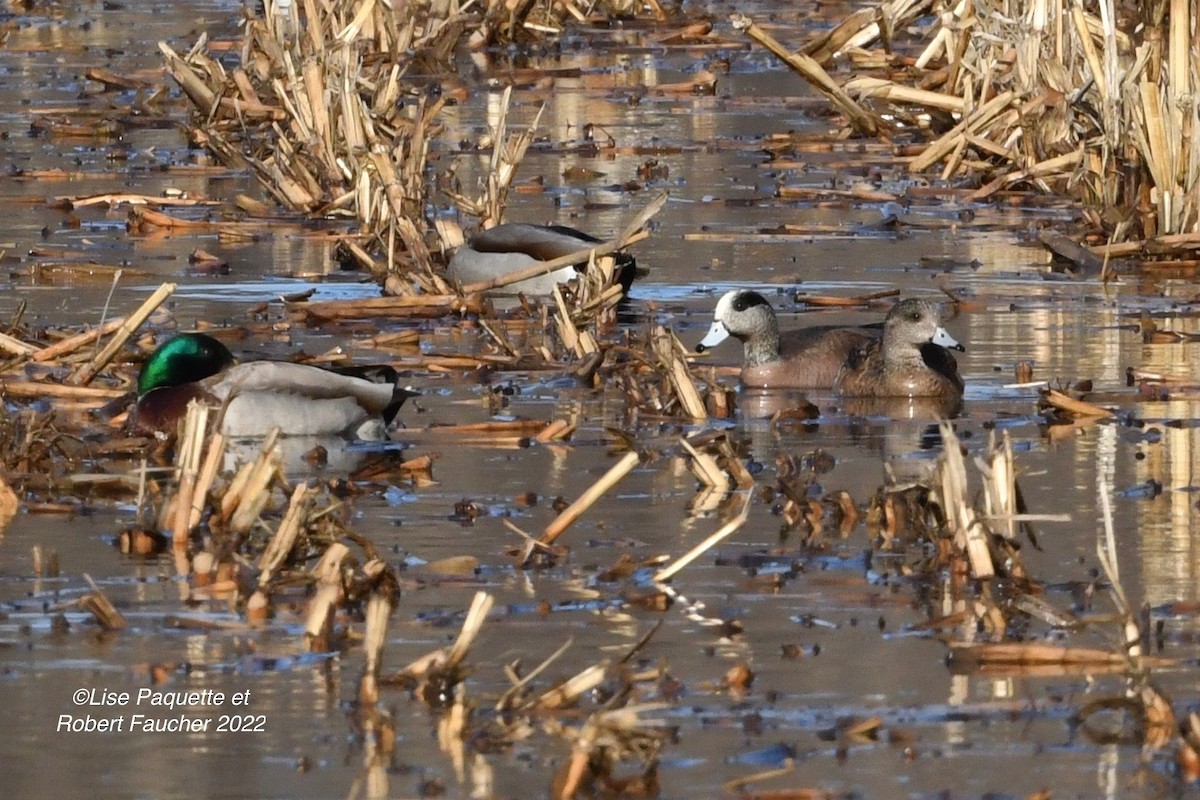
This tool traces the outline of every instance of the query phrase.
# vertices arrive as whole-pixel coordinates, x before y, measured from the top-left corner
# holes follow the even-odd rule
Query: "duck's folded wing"
[[[477,233],[470,241],[470,247],[480,253],[520,253],[540,261],[549,261],[581,250],[600,241],[585,233],[561,226],[541,226],[513,223],[496,226]]]
[[[259,361],[240,364],[225,371],[210,387],[211,393],[222,401],[233,395],[244,392],[259,392],[297,395],[313,399],[353,398],[364,410],[373,415],[381,414],[393,404],[396,387],[390,383],[379,383],[367,379],[341,374],[315,366],[283,362]]]

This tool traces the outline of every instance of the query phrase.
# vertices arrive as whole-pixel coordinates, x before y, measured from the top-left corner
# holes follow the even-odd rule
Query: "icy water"
[[[678,729],[661,754],[661,798],[719,796],[724,783],[790,764],[788,773],[753,784],[762,791],[809,788],[866,797],[1020,797],[1047,788],[1057,797],[1157,797],[1177,792],[1167,758],[1144,760],[1138,746],[1096,742],[1071,717],[1085,701],[1122,691],[1113,677],[954,674],[939,634],[921,624],[944,613],[936,590],[903,580],[900,557],[872,557],[863,525],[818,549],[805,547],[756,491],[746,526],[674,579],[680,599],[664,613],[628,602],[647,576],[605,585],[595,575],[620,557],[678,556],[722,525],[729,506],[693,512],[696,483],[677,455],[681,424],[646,419],[625,431],[652,454],[564,535],[572,556],[553,570],[520,572],[505,551],[521,543],[503,520],[536,534],[554,517],[553,498],[574,499],[613,464],[611,428],[628,426],[619,395],[579,391],[552,374],[498,374],[492,382],[514,390],[502,414],[579,424],[566,445],[507,448],[449,442],[423,430],[429,423],[486,421],[488,388],[455,373],[418,372],[412,380],[425,394],[405,412],[407,453],[436,455],[433,487],[399,486],[353,499],[355,530],[374,541],[401,572],[403,595],[388,632],[384,673],[451,642],[474,593],[487,590],[498,602],[472,652],[467,700],[482,719],[509,685],[502,668],[520,658],[526,671],[570,640],[545,679],[554,682],[624,653],[661,621],[633,666],[670,673],[648,700],[667,703],[652,713]],[[785,325],[877,319],[881,311],[817,312],[796,305],[793,293],[856,295],[890,289],[935,298],[942,286],[970,302],[949,329],[969,349],[958,359],[968,390],[956,429],[973,452],[998,428],[1011,435],[1030,512],[1069,515],[1070,521],[1038,523],[1040,548],[1022,551],[1049,604],[1070,610],[1095,574],[1099,492],[1112,494],[1124,589],[1161,627],[1161,654],[1180,660],[1155,674],[1180,714],[1197,704],[1196,404],[1143,402],[1123,386],[1127,366],[1195,379],[1194,344],[1144,344],[1135,324],[1145,310],[1174,330],[1196,330],[1191,283],[1128,278],[1114,286],[1044,280],[1045,256],[1028,231],[1069,218],[1064,211],[915,203],[900,231],[879,228],[880,204],[779,200],[778,186],[824,187],[868,179],[900,193],[904,168],[889,155],[801,154],[774,165],[761,146],[770,133],[824,130],[822,103],[768,55],[748,48],[723,22],[730,8],[712,6],[718,29],[735,46],[705,50],[655,46],[644,31],[569,33],[558,56],[536,55],[521,66],[577,69],[546,87],[517,86],[512,121],[528,121],[543,99],[548,109],[520,177],[543,176],[544,192],[513,194],[508,219],[569,224],[603,235],[622,225],[660,188],[672,194],[635,256],[651,273],[632,292],[636,323],[666,322],[690,345],[702,336],[717,296],[732,286],[767,291]],[[498,751],[469,747],[464,775],[436,741],[436,712],[402,690],[384,690],[397,734],[391,769],[368,777],[352,709],[362,652],[316,658],[299,647],[303,609],[283,609],[266,631],[244,626],[233,608],[189,608],[171,563],[124,557],[111,543],[133,512],[97,496],[71,516],[21,514],[0,539],[0,784],[3,797],[545,797],[570,752],[567,740],[540,733]],[[0,54],[0,206],[3,210],[0,321],[26,303],[25,321],[48,325],[96,322],[119,267],[111,313],[130,311],[164,279],[181,284],[168,309],[177,324],[242,322],[248,306],[311,287],[317,299],[374,295],[375,287],[337,269],[327,243],[289,233],[232,243],[211,235],[130,236],[124,211],[78,210],[78,227],[47,202],[56,196],[180,189],[220,198],[256,191],[246,178],[209,179],[180,168],[197,157],[172,125],[131,126],[116,160],[110,144],[31,135],[35,117],[107,102],[82,76],[92,66],[159,81],[158,39],[186,51],[201,30],[230,38],[239,3],[90,3],[19,16]],[[861,416],[829,396],[810,395],[823,414],[809,425],[774,426],[748,412],[724,424],[764,484],[772,484],[777,457],[824,451],[832,467],[819,477],[821,493],[844,491],[861,507],[892,472],[920,475],[941,447],[927,420],[899,408]],[[158,666],[171,677],[158,691],[212,690],[244,700],[193,714],[209,721],[207,732],[65,732],[61,715],[113,717],[112,707],[77,705],[78,689],[138,693]],[[1050,382],[1092,379],[1098,392],[1121,392],[1122,424],[1097,424],[1051,439],[1038,423],[1035,389],[1009,388],[1020,360]],[[459,75],[471,96],[445,113],[445,143],[478,141],[495,115],[501,85],[518,74],[501,61],[480,70],[464,58]],[[355,345],[374,325],[332,332],[289,325],[276,302],[277,336],[244,347],[269,356],[346,345],[357,357],[379,357]],[[68,611],[69,629],[52,625],[53,609],[87,591],[86,574],[103,587],[132,625],[117,635],[98,635],[81,612]],[[794,4],[775,19],[787,41],[848,11],[842,4]],[[424,349],[440,354],[475,351],[479,332],[425,325]],[[718,74],[716,95],[658,94],[656,86],[684,81],[703,66]],[[478,572],[451,579],[423,571],[424,563],[463,554],[480,559]],[[602,158],[570,152],[588,122],[618,143]],[[839,744],[838,725],[877,716],[884,727],[878,739]],[[230,262],[228,275],[193,274],[186,256],[198,246]],[[58,552],[61,577],[34,579],[33,546]],[[469,177],[487,162],[446,144],[439,155]],[[743,697],[718,685],[738,661],[756,674]],[[651,158],[667,170],[639,192],[622,189]],[[255,731],[217,731],[221,715],[253,715]],[[1099,625],[1073,642],[1110,647],[1115,628]],[[335,453],[325,476],[346,475],[361,452]],[[29,169],[64,169],[69,180],[22,179]],[[740,355],[731,343],[714,352],[715,363],[736,364]],[[484,511],[471,522],[454,514],[463,499]],[[603,173],[585,182],[563,176],[571,166]],[[762,236],[787,224],[804,235]],[[189,626],[189,614],[222,625]]]

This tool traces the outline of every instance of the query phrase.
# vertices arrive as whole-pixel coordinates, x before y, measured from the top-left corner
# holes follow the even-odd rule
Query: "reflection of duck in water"
[[[191,400],[200,400],[222,409],[222,431],[229,437],[261,437],[277,426],[285,436],[337,436],[382,441],[404,400],[417,394],[396,384],[396,372],[389,367],[334,369],[275,361],[236,362],[229,350],[215,338],[198,332],[176,335],[153,352],[138,377],[138,398],[133,417],[133,428],[141,433],[173,432]]]
[[[318,477],[343,479],[352,476],[366,465],[375,461],[399,463],[402,459],[402,447],[408,447],[397,442],[384,442],[350,441],[340,436],[303,436],[283,436],[274,442],[282,472],[289,477]],[[261,438],[237,438],[226,440],[223,468],[227,472],[234,472],[240,465],[255,460],[260,454],[265,441]]]
[[[885,418],[895,420],[933,421],[956,417],[962,409],[962,396],[910,397],[825,397],[802,393],[796,390],[748,389],[739,394],[738,407],[746,418],[769,418],[785,413],[794,420],[803,421],[806,427],[824,424],[820,417],[847,415],[860,418]]]
[[[695,349],[700,353],[732,336],[743,343],[744,361],[741,373],[742,382],[748,387],[775,388],[830,388],[852,350],[878,338],[878,332],[866,329],[835,326],[817,326],[780,333],[776,314],[767,300],[758,291],[732,290],[720,298],[714,312],[714,320],[708,333]]]
[[[569,227],[556,225],[545,226],[509,222],[479,232],[455,251],[447,267],[447,275],[463,284],[487,281],[577,252],[602,241],[593,236]],[[493,290],[498,293],[550,294],[557,285],[574,278],[587,267],[586,259],[584,263],[568,266],[541,276],[524,280]],[[627,293],[635,277],[636,263],[633,257],[625,253],[614,253],[617,281]]]

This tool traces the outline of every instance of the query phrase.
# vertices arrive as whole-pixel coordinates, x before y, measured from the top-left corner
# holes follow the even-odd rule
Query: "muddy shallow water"
[[[1137,746],[1096,743],[1071,717],[1088,698],[1122,689],[1115,677],[956,674],[946,666],[947,646],[921,623],[944,613],[938,590],[902,578],[903,555],[873,554],[862,527],[810,549],[756,496],[746,526],[673,580],[681,599],[663,613],[621,600],[645,575],[605,585],[595,575],[620,557],[678,556],[721,525],[726,508],[690,513],[697,483],[672,451],[686,426],[658,420],[631,422],[617,394],[583,392],[547,374],[499,374],[492,383],[514,389],[504,413],[579,425],[567,445],[503,448],[448,442],[422,429],[430,423],[486,420],[488,388],[459,375],[430,372],[412,376],[423,396],[405,411],[407,453],[436,455],[433,487],[401,487],[353,499],[355,530],[375,541],[405,581],[384,654],[389,672],[452,640],[475,591],[488,590],[498,602],[472,652],[468,697],[481,719],[508,685],[502,668],[519,657],[527,670],[570,640],[548,679],[561,679],[629,649],[660,620],[663,625],[635,659],[644,669],[664,665],[682,689],[661,692],[657,716],[678,728],[658,772],[662,797],[716,796],[725,782],[793,762],[793,770],[756,788],[817,788],[872,797],[1021,797],[1043,788],[1070,797],[1152,797],[1175,791],[1165,759],[1144,764]],[[1180,660],[1155,675],[1180,712],[1195,706],[1197,645],[1196,404],[1123,399],[1125,418],[1050,440],[1038,422],[1035,389],[1011,388],[1016,361],[1031,361],[1040,380],[1092,379],[1098,391],[1121,391],[1130,365],[1194,379],[1194,344],[1144,344],[1135,323],[1144,310],[1175,330],[1196,330],[1189,282],[1128,279],[1113,286],[1044,280],[1044,251],[1029,243],[1029,226],[1070,218],[1066,210],[913,205],[901,230],[879,229],[879,204],[819,204],[776,199],[777,185],[823,186],[862,176],[861,158],[814,154],[803,169],[776,169],[760,148],[764,134],[825,127],[809,91],[763,53],[739,46],[703,52],[647,46],[635,31],[569,35],[558,56],[534,56],[530,65],[580,68],[548,93],[528,87],[514,92],[514,119],[530,120],[539,101],[549,100],[541,131],[551,143],[575,142],[584,122],[599,125],[620,144],[616,155],[599,159],[534,146],[520,175],[545,177],[545,191],[512,195],[508,219],[569,224],[601,234],[621,226],[661,187],[672,197],[635,253],[651,274],[633,290],[633,326],[666,322],[690,345],[701,337],[719,293],[738,285],[767,291],[787,325],[876,319],[880,311],[815,312],[796,305],[792,293],[861,294],[890,288],[935,297],[943,286],[972,302],[948,327],[969,348],[958,360],[968,388],[956,429],[973,452],[998,428],[1012,436],[1028,509],[1071,519],[1038,524],[1040,549],[1023,548],[1029,573],[1046,584],[1045,601],[1070,610],[1097,567],[1098,492],[1112,492],[1124,590],[1162,626],[1162,654]],[[569,755],[568,742],[541,734],[501,752],[469,753],[465,779],[437,743],[434,711],[402,690],[384,691],[396,730],[396,750],[383,786],[362,774],[363,746],[351,712],[362,652],[313,657],[298,647],[303,609],[282,609],[266,631],[244,627],[232,608],[188,607],[171,563],[121,556],[111,541],[132,519],[132,505],[95,498],[73,516],[20,515],[0,539],[0,779],[5,797],[118,797],[550,796],[550,777]],[[0,179],[0,203],[6,216],[0,320],[27,302],[26,320],[45,325],[95,322],[111,289],[112,269],[33,270],[35,247],[125,270],[111,298],[115,313],[132,309],[164,279],[181,283],[169,309],[178,324],[238,322],[249,305],[314,286],[317,299],[374,295],[376,287],[337,269],[327,243],[286,233],[233,244],[208,236],[130,237],[123,210],[82,210],[75,228],[45,198],[122,190],[154,195],[169,186],[224,198],[255,189],[246,178],[211,180],[165,169],[195,157],[174,127],[135,128],[124,138],[128,159],[114,162],[98,144],[30,136],[30,119],[97,91],[80,77],[92,65],[123,74],[158,68],[157,40],[185,49],[203,28],[228,37],[241,4],[150,5],[153,14],[114,4],[87,3],[59,14],[22,16],[0,53],[0,150],[9,169],[78,169],[71,181]],[[858,414],[834,397],[809,394],[823,414],[813,424],[776,427],[748,413],[723,423],[768,484],[779,454],[828,453],[833,467],[819,476],[821,492],[846,491],[861,507],[891,472],[919,476],[941,448],[929,419],[908,419],[905,408]],[[216,732],[217,710],[207,733],[67,733],[54,730],[61,715],[86,713],[71,698],[81,687],[136,693],[159,664],[176,665],[166,688],[250,692],[242,712],[263,717],[261,732]],[[503,520],[535,533],[553,518],[552,499],[576,497],[613,464],[611,427],[624,428],[657,457],[646,460],[566,533],[572,558],[549,571],[520,572],[504,551],[520,543]],[[465,62],[459,74],[471,97],[445,114],[446,142],[475,141],[487,130],[506,68],[480,72]],[[118,635],[98,636],[82,612],[68,612],[69,630],[52,625],[52,608],[87,591],[86,574],[102,586],[132,624]],[[282,356],[298,345],[316,351],[354,343],[374,326],[361,324],[353,335],[282,326],[273,341],[246,341],[244,351]],[[719,70],[716,96],[655,95],[654,85],[682,81],[704,63]],[[426,325],[423,347],[438,353],[473,352],[479,332]],[[879,716],[885,735],[842,747],[830,734],[843,720]],[[423,563],[468,553],[482,561],[479,572],[451,580],[422,572]],[[794,41],[821,18],[802,2],[776,20]],[[186,257],[199,246],[230,262],[229,275],[193,274]],[[642,192],[617,191],[651,157],[669,174]],[[36,544],[59,553],[61,577],[36,580],[30,551]],[[756,673],[744,698],[718,686],[737,661]],[[346,475],[364,452],[334,452],[325,476]],[[884,154],[873,162],[885,186],[903,177],[903,166]],[[228,623],[227,629],[205,631],[166,621],[190,615]],[[1110,647],[1116,627],[1098,625],[1075,642]],[[572,165],[604,175],[582,184],[562,177]],[[444,150],[466,176],[485,162]],[[462,499],[484,510],[471,523],[455,517]],[[715,363],[737,363],[734,344],[716,350]],[[762,236],[780,225],[798,226],[806,235]]]

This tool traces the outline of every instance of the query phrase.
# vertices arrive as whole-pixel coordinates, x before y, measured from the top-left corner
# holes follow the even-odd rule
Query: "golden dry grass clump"
[[[594,23],[592,7],[574,3],[437,2],[389,4],[368,0],[266,0],[262,13],[245,18],[237,66],[229,67],[204,37],[185,55],[160,42],[168,69],[194,107],[191,136],[226,165],[250,169],[266,192],[283,206],[312,216],[352,220],[357,230],[343,239],[349,256],[374,274],[391,294],[408,294],[414,289],[445,295],[450,289],[432,269],[425,212],[433,183],[428,172],[430,145],[440,132],[437,115],[449,99],[428,76],[454,74],[453,51],[465,35],[474,50],[513,39],[558,35],[568,19]],[[503,122],[496,132],[496,152],[482,198],[468,201],[466,210],[482,215],[486,224],[497,222],[506,191],[532,132],[504,137]],[[239,197],[239,206],[248,213],[266,213],[258,202]],[[615,1],[597,8],[600,12],[633,13]]]
[[[1188,0],[1161,0],[1149,3],[1073,3],[1062,0],[959,0],[953,3],[892,0],[858,12],[792,54],[746,16],[735,15],[734,25],[778,54],[827,96],[857,134],[912,139],[913,144],[898,148],[914,173],[937,169],[944,180],[968,178],[978,187],[964,198],[977,202],[1009,188],[1028,187],[1081,200],[1090,226],[1110,242],[1128,243],[1099,252],[1127,256],[1147,249],[1143,240],[1159,237],[1157,251],[1195,248],[1200,224],[1195,192],[1200,174],[1200,127],[1193,98],[1200,76],[1194,56],[1197,4]],[[838,60],[854,68],[849,78],[835,81],[828,72]],[[909,28],[933,13],[934,25]]]

